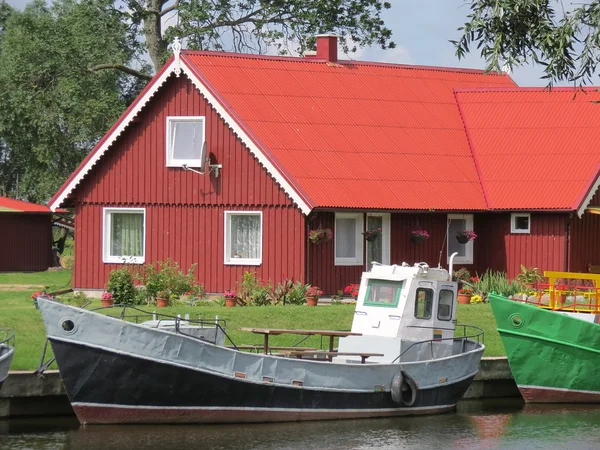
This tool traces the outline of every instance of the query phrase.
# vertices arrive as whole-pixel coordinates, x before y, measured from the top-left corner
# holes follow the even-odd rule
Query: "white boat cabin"
[[[376,351],[386,356],[370,358],[370,362],[386,363],[398,360],[400,354],[417,341],[434,341],[437,356],[450,355],[452,351],[456,309],[457,283],[451,280],[451,271],[441,268],[430,268],[425,262],[410,266],[404,263],[402,265],[374,265],[371,271],[363,273],[362,277],[351,331],[363,335],[340,338],[338,350],[342,352],[359,352]]]

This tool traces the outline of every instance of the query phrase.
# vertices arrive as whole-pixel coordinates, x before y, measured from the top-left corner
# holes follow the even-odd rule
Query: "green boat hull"
[[[566,313],[547,310],[533,305],[507,299],[503,297],[491,294],[489,298],[499,331],[515,381],[525,401],[529,403],[600,403],[600,377],[598,373],[600,366],[600,327],[598,323],[599,316],[581,313]]]

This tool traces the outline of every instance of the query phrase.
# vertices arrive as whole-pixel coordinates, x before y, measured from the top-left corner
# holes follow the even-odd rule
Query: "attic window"
[[[529,213],[512,213],[511,216],[511,233],[524,234],[530,234],[531,232],[530,225],[531,227],[531,219]]]
[[[201,167],[201,158],[202,148],[205,138],[205,117],[172,116],[167,118],[167,140],[166,159],[168,167],[180,167],[184,166],[197,167]]]

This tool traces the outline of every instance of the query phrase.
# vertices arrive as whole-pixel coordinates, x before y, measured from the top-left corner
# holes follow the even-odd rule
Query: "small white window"
[[[145,260],[145,209],[141,208],[103,208],[103,262],[108,263],[127,263],[142,264]]]
[[[167,117],[167,143],[166,156],[167,166],[174,167],[180,167],[184,165],[192,167],[200,167],[202,150],[205,138],[205,117],[173,117]]]
[[[459,232],[465,230],[473,230],[473,214],[449,214],[447,222],[447,259],[455,252],[459,253],[454,259],[454,263],[471,264],[473,263],[473,239],[465,243],[460,243],[456,237]]]
[[[225,264],[238,265],[260,265],[262,261],[262,212],[232,211],[225,211]]]
[[[529,213],[512,213],[511,216],[511,233],[530,234],[531,219]]]
[[[335,244],[335,265],[340,266],[363,265],[363,237],[361,233],[363,232],[363,213],[336,213],[335,220],[335,228],[334,232]]]

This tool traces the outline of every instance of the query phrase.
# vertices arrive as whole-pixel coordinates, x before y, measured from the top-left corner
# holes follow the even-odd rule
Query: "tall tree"
[[[382,11],[391,7],[391,2],[376,0],[123,0],[121,11],[133,31],[143,37],[150,58],[156,71],[164,62],[168,43],[176,36],[187,39],[187,48],[195,49],[261,53],[273,48],[283,54],[295,51],[302,51],[314,45],[314,34],[333,32],[339,34],[345,51],[355,51],[357,45],[370,45],[376,43],[385,49],[395,47],[391,39],[391,31],[385,26],[381,16]],[[97,67],[103,69],[106,65]]]
[[[18,179],[20,197],[38,202],[47,200],[117,118],[140,88],[138,79],[117,71],[90,72],[89,67],[102,61],[117,64],[132,64],[139,44],[130,40],[129,31],[120,14],[108,0],[55,0],[50,7],[41,0],[37,0],[22,11],[12,11],[4,21],[3,34],[0,44],[0,138],[5,143],[0,158],[0,173],[10,176],[4,189],[14,194]]]
[[[459,29],[464,35],[457,41],[453,41],[459,58],[470,52],[472,46],[476,45],[485,59],[489,70],[500,70],[504,67],[510,68],[531,62],[542,65],[549,84],[558,81],[567,81],[576,84],[585,84],[589,82],[596,71],[600,55],[600,0],[591,0],[586,2],[576,3],[553,0],[469,0],[470,10],[467,23]]]

